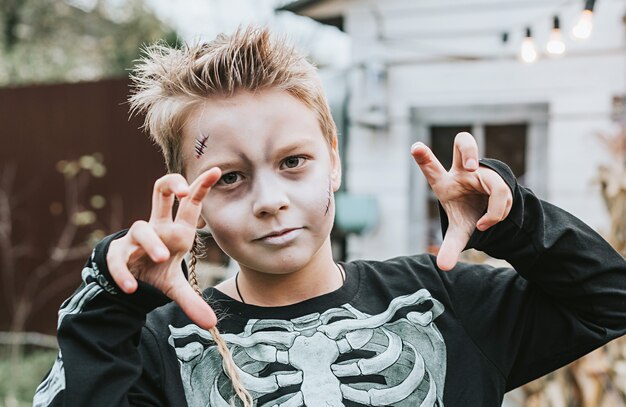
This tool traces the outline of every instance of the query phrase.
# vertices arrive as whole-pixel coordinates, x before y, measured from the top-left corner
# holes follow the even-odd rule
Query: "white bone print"
[[[222,335],[231,350],[243,384],[253,395],[256,406],[343,406],[346,399],[369,406],[443,406],[442,399],[445,377],[446,355],[444,340],[433,321],[444,312],[443,305],[432,297],[424,288],[413,294],[399,297],[392,301],[384,312],[372,316],[359,311],[348,304],[322,313],[315,313],[287,321],[270,319],[249,320],[241,334],[228,334]],[[170,326],[169,344],[175,348],[180,363],[181,373],[189,406],[229,406],[232,391],[210,333],[191,324],[180,328]]]

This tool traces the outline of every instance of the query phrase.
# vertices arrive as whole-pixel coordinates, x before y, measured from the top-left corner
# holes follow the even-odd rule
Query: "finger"
[[[470,133],[464,132],[460,132],[455,138],[453,152],[453,160],[452,167],[457,170],[475,171],[478,167],[478,147],[474,138]]]
[[[128,268],[127,264],[131,254],[137,247],[130,243],[130,239],[127,235],[119,239],[112,241],[109,247],[106,258],[108,270],[111,277],[117,286],[121,288],[124,293],[131,294],[137,289],[137,281]]]
[[[509,195],[509,200],[508,198],[507,203],[503,220],[507,218],[509,215],[511,211],[513,204],[513,199],[512,195],[513,194]]]
[[[152,201],[152,210],[150,218],[150,222],[157,221],[172,221],[172,210],[175,196],[179,196],[179,199],[187,195],[189,191],[189,187],[184,177],[180,174],[168,174],[156,180],[154,187]]]
[[[437,256],[437,266],[442,270],[447,271],[452,269],[457,264],[460,253],[464,250],[470,237],[467,234],[451,225],[450,226],[445,235]]]
[[[133,244],[143,249],[155,263],[159,263],[169,259],[170,253],[167,247],[161,239],[152,225],[144,221],[136,221],[131,227],[128,233]]]
[[[180,221],[192,226],[195,228],[201,212],[202,202],[210,189],[221,177],[221,169],[214,167],[203,173],[191,184],[188,196],[181,200],[176,218],[176,222]]]
[[[447,175],[447,171],[436,157],[430,148],[420,142],[416,142],[411,148],[411,154],[425,176],[429,184],[432,186]]]
[[[201,296],[199,296],[184,278],[177,282],[177,283],[167,295],[178,304],[186,315],[201,328],[209,329],[215,326],[217,321],[216,315],[212,309]]]
[[[495,173],[491,172],[487,172],[479,177],[482,186],[489,194],[488,206],[485,214],[477,221],[476,226],[479,230],[484,231],[505,219],[510,211],[512,204],[512,194],[507,184]]]

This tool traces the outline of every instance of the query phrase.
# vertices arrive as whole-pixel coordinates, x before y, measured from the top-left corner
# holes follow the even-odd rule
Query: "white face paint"
[[[274,274],[287,274],[315,264],[327,264],[330,260],[330,234],[334,217],[334,203],[333,192],[339,188],[341,173],[338,152],[329,146],[321,131],[317,114],[285,91],[269,90],[255,93],[241,92],[230,98],[211,99],[190,115],[184,130],[184,148],[187,179],[191,181],[204,171],[217,166],[222,170],[222,178],[209,192],[203,203],[202,216],[211,231],[216,242],[225,252],[239,263],[242,270]],[[193,146],[199,134],[208,135],[205,152],[198,157]]]

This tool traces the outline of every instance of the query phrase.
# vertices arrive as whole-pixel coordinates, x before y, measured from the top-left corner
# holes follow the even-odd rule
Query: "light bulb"
[[[562,39],[562,34],[561,34],[559,18],[556,15],[553,19],[553,26],[548,43],[546,45],[546,49],[549,54],[553,56],[559,56],[564,54],[565,50],[565,45]]]
[[[523,40],[521,46],[520,56],[523,62],[527,63],[531,63],[536,61],[538,55],[531,33],[530,28],[526,28],[526,35]]]
[[[573,27],[572,32],[573,36],[578,39],[586,39],[590,37],[592,31],[593,25],[593,12],[590,10],[583,10],[579,20],[575,26]]]

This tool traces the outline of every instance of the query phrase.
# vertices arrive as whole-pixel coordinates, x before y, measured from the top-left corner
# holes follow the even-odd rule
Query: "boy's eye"
[[[229,173],[225,174],[220,178],[219,182],[226,185],[230,185],[233,184],[239,180],[239,174],[234,172]]]
[[[287,158],[283,161],[283,165],[287,168],[295,168],[299,166],[303,163],[304,159],[303,157],[299,156],[292,156]]]

